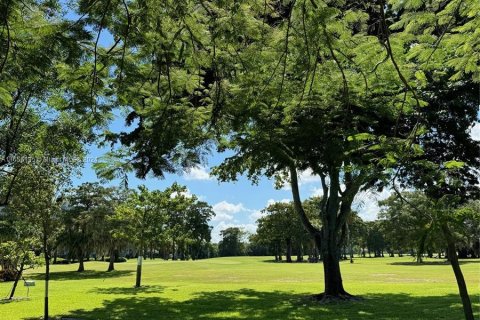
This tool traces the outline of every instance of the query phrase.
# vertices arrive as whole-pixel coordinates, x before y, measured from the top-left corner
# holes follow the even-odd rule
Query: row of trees
[[[56,262],[58,253],[68,260],[75,259],[79,262],[78,272],[84,271],[84,261],[90,257],[109,256],[108,272],[114,270],[114,264],[121,252],[130,249],[130,256],[140,256],[170,258],[194,259],[207,257],[211,238],[211,227],[207,224],[214,214],[210,206],[193,195],[189,194],[187,188],[176,183],[162,191],[150,190],[141,185],[137,190],[106,187],[96,183],[85,183],[75,188],[64,190],[53,199],[45,199],[46,196],[53,197],[52,193],[33,195],[22,194],[23,198],[17,200],[15,195],[12,204],[0,215],[2,245],[0,249],[2,271],[7,280],[15,280],[10,297],[14,294],[16,285],[26,267],[33,267],[40,262],[36,255],[43,250],[43,257],[48,268],[51,258]],[[49,204],[43,209],[39,200]],[[41,212],[41,217],[31,212]]]
[[[318,258],[318,249],[310,236],[301,223],[299,216],[296,213],[292,203],[277,202],[270,205],[262,211],[264,216],[257,220],[258,227],[256,233],[250,237],[250,242],[256,247],[265,246],[268,251],[274,252],[275,260],[278,261],[282,260],[282,252],[285,252],[286,262],[292,262],[292,256],[294,251],[297,256],[297,261],[302,261],[304,253],[310,253],[311,256]],[[307,209],[308,215],[314,217],[314,207],[319,204],[320,198],[313,198],[313,199],[305,201],[304,205]]]
[[[378,219],[373,221],[364,221],[353,211],[346,225],[348,229],[339,252],[340,258],[353,260],[354,255],[364,257],[375,257],[412,255],[420,264],[423,256],[443,258],[448,258],[447,244],[439,227],[439,208],[435,208],[430,200],[420,192],[403,192],[400,196],[394,193],[388,198],[379,202],[381,209]],[[312,240],[308,233],[299,222],[292,203],[278,202],[270,205],[262,211],[264,216],[257,220],[258,227],[256,233],[247,237],[229,237],[235,229],[237,235],[242,232],[237,228],[230,228],[222,232],[224,240],[228,238],[228,244],[236,242],[236,246],[244,250],[237,250],[235,254],[222,254],[226,255],[274,255],[276,261],[282,261],[282,254],[287,262],[293,262],[292,255],[296,255],[296,261],[301,262],[304,255],[309,255],[309,261],[317,261],[322,259],[319,249]],[[478,237],[480,231],[478,223],[480,219],[479,200],[466,203],[455,211],[455,223],[451,226],[457,245],[459,258],[480,258],[480,243]],[[305,208],[312,208],[320,202],[321,198],[312,198],[304,202]],[[310,215],[313,209],[308,209]]]
[[[395,194],[387,199],[380,202],[381,208],[379,215],[379,220],[370,223],[371,230],[378,235],[375,241],[375,246],[391,254],[389,255],[415,252],[420,263],[424,253],[431,258],[435,253],[441,258],[443,253],[448,258],[458,255],[459,258],[480,258],[480,243],[478,237],[480,226],[478,222],[480,218],[480,200],[472,200],[452,210],[444,203],[436,203],[420,192],[404,192],[400,196]],[[449,210],[451,231],[457,247],[454,252],[449,251],[447,242],[442,231],[441,226],[446,210]]]
[[[72,190],[65,194],[64,215],[65,230],[60,236],[60,243],[63,243],[80,263],[79,271],[83,271],[83,260],[87,252],[94,252],[96,256],[110,255],[110,264],[109,270],[113,270],[114,257],[118,257],[118,252],[129,244],[134,246],[139,255],[152,258],[157,257],[177,259],[191,258],[196,259],[206,257],[207,246],[211,238],[208,222],[214,215],[212,208],[205,202],[201,201],[194,195],[189,194],[187,188],[176,183],[162,191],[155,190],[151,191],[142,185],[136,190],[124,190],[113,188],[106,188],[96,184],[86,183]]]

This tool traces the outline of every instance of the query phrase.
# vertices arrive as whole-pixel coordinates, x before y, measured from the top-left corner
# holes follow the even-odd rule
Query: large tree
[[[112,189],[103,187],[97,183],[85,183],[66,192],[64,196],[63,221],[65,229],[62,235],[63,244],[71,251],[71,255],[79,260],[78,272],[84,271],[84,260],[94,249],[99,249],[106,239],[104,232],[109,234],[104,225],[108,216],[112,214],[113,208]]]
[[[245,255],[245,240],[246,232],[238,227],[230,227],[220,231],[220,235],[222,238],[218,244],[219,250],[219,256],[241,256]]]
[[[274,22],[267,20],[259,26],[260,31],[255,33],[248,29],[239,31],[247,41],[236,44],[239,57],[235,60],[239,67],[235,69],[236,77],[230,81],[223,109],[224,133],[219,150],[231,149],[234,154],[214,170],[221,180],[233,180],[242,172],[254,181],[263,175],[279,178],[290,185],[295,208],[304,226],[316,241],[323,259],[325,292],[318,297],[325,301],[333,299],[348,299],[352,296],[344,289],[339,265],[340,252],[347,235],[346,222],[351,214],[351,207],[357,193],[372,186],[383,177],[384,169],[395,157],[394,151],[400,147],[412,132],[396,120],[402,112],[412,112],[416,102],[412,93],[405,89],[401,78],[396,75],[395,64],[383,63],[377,56],[386,54],[384,44],[368,34],[368,15],[354,7],[342,6],[336,2],[324,3],[290,1],[276,7],[267,9],[269,17],[275,17]],[[322,227],[316,227],[306,214],[301,199],[298,180],[299,172],[306,170],[320,178],[323,198],[316,213]],[[411,68],[403,65],[404,58],[399,57],[396,63],[401,63],[407,78],[414,77]],[[404,110],[401,100],[404,95],[409,99]],[[401,45],[391,49],[402,54]]]
[[[155,228],[158,224],[163,225],[163,222],[166,217],[166,212],[164,209],[164,195],[158,191],[150,191],[144,186],[139,186],[138,191],[132,191],[124,203],[116,207],[115,219],[128,222],[122,225],[126,228],[122,231],[137,248],[138,258],[136,283],[136,287],[141,287],[141,282],[142,262],[147,243],[152,236],[154,236],[153,231],[160,232]]]
[[[293,203],[287,203],[277,202],[270,205],[261,212],[265,215],[257,220],[258,227],[257,230],[257,239],[274,247],[276,260],[280,260],[281,251],[284,244],[286,247],[286,262],[292,262],[292,253],[294,249],[297,251],[297,257],[301,262],[303,255],[303,244],[309,237],[294,209]]]
[[[411,34],[408,55],[412,62],[416,63],[422,71],[420,77],[425,84],[424,88],[418,93],[427,102],[427,106],[419,110],[418,115],[412,121],[425,128],[417,138],[424,152],[415,156],[409,155],[400,161],[398,172],[395,176],[404,185],[412,186],[424,192],[434,204],[439,218],[439,226],[447,243],[449,257],[457,282],[464,309],[466,319],[473,319],[473,313],[465,282],[456,254],[457,250],[452,230],[456,209],[463,203],[479,196],[478,180],[480,163],[480,142],[471,140],[470,129],[478,120],[478,87],[479,77],[478,66],[479,58],[478,53],[479,44],[477,31],[480,21],[477,14],[480,5],[474,1],[436,1],[420,4],[413,1],[393,2],[393,11],[403,13],[392,27],[395,32],[403,33],[407,29]]]
[[[2,186],[0,197],[0,204],[7,205],[12,193],[16,178],[23,164],[30,161],[36,151],[31,143],[48,126],[51,131],[61,133],[56,143],[64,149],[66,154],[73,145],[70,138],[84,142],[91,141],[94,125],[103,123],[106,107],[100,106],[96,113],[89,112],[88,85],[90,77],[87,67],[91,61],[90,46],[91,35],[83,27],[83,23],[72,24],[63,19],[63,10],[58,1],[42,0],[7,0],[0,3],[0,154],[0,182]],[[63,154],[57,154],[58,158],[63,158]]]
[[[79,11],[100,35],[106,29],[114,36],[115,43],[111,50],[95,50],[94,75],[99,70],[114,70],[111,85],[116,90],[115,102],[127,110],[126,123],[135,129],[118,134],[106,133],[106,139],[120,143],[126,148],[110,155],[126,157],[128,162],[112,162],[96,166],[104,176],[111,178],[132,169],[143,178],[150,172],[158,176],[194,165],[202,160],[203,147],[214,135],[220,151],[231,149],[233,153],[215,172],[221,180],[233,180],[242,172],[255,182],[261,176],[277,177],[290,184],[295,207],[305,227],[321,248],[324,266],[325,291],[320,297],[325,300],[350,298],[343,286],[339,262],[339,249],[348,233],[346,225],[356,193],[376,185],[392,172],[385,169],[400,163],[411,162],[412,157],[424,152],[415,137],[425,132],[430,122],[423,127],[420,118],[430,94],[425,88],[431,79],[446,77],[447,87],[464,75],[475,72],[475,28],[478,23],[475,14],[476,3],[459,1],[381,1],[356,5],[342,1],[256,1],[146,1],[109,1],[105,4],[80,0]],[[318,213],[322,228],[315,227],[304,212],[298,185],[298,171],[308,170],[321,178],[323,197]],[[438,66],[452,68],[452,73],[437,72]]]
[[[62,229],[61,220],[61,202],[60,193],[64,183],[68,180],[69,174],[60,166],[56,165],[30,166],[23,167],[16,183],[11,201],[10,208],[22,219],[30,224],[33,228],[33,233],[31,236],[36,238],[40,244],[40,248],[45,262],[45,293],[44,316],[48,320],[48,295],[50,272],[50,263],[53,252]]]
[[[388,198],[379,202],[381,209],[379,215],[383,227],[383,231],[390,247],[396,249],[400,252],[415,249],[418,262],[422,262],[422,255],[426,252],[432,253],[434,249],[438,252],[443,250],[445,246],[438,223],[433,210],[431,201],[421,192],[402,192],[400,197],[395,193]],[[408,205],[403,200],[408,201],[412,206]]]

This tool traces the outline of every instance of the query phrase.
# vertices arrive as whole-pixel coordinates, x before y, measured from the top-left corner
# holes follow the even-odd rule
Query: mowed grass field
[[[322,305],[309,299],[309,295],[322,292],[323,278],[322,264],[298,263],[289,264],[271,262],[271,257],[234,257],[194,261],[180,261],[146,260],[143,267],[142,288],[134,289],[136,260],[117,264],[114,272],[106,273],[107,262],[87,262],[85,273],[76,273],[77,265],[53,265],[50,288],[50,314],[56,318],[91,319],[257,319],[323,319],[327,320],[354,319],[433,319],[462,320],[463,314],[453,273],[450,266],[438,260],[428,260],[422,265],[415,264],[411,257],[399,258],[370,258],[356,259],[354,264],[341,262],[345,288],[351,293],[363,297],[363,301]],[[25,279],[36,279],[36,287],[31,288],[28,299],[0,304],[0,320],[29,319],[40,319],[43,308],[43,294],[42,269],[27,272]],[[462,268],[469,288],[477,319],[480,315],[480,261],[471,260],[462,262]],[[0,283],[0,294],[6,297],[11,287],[11,283]],[[26,297],[26,288],[20,282],[16,297]]]

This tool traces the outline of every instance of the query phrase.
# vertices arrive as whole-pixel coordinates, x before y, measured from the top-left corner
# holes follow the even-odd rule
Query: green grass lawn
[[[355,263],[341,262],[345,288],[351,293],[363,297],[363,301],[323,305],[309,299],[310,294],[321,293],[323,286],[322,264],[303,263],[299,264],[273,263],[270,257],[237,257],[192,261],[145,261],[141,289],[134,289],[136,264],[134,260],[116,265],[117,271],[106,273],[107,262],[87,262],[84,274],[75,272],[77,265],[53,265],[50,289],[50,309],[53,316],[80,319],[310,319],[433,319],[462,319],[463,315],[454,276],[450,266],[437,260],[429,260],[423,265],[415,265],[410,258],[373,258],[356,259]],[[27,319],[39,319],[43,309],[43,286],[41,269],[26,274],[26,279],[35,279],[38,286],[31,288],[29,299],[0,304],[0,320]],[[462,266],[477,316],[480,316],[480,261],[463,261]],[[7,296],[12,283],[0,283],[0,295]],[[26,297],[26,288],[20,282],[16,297]]]

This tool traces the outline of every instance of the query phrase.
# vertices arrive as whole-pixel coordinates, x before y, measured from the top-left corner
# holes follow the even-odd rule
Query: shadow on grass
[[[15,298],[11,299],[6,298],[0,299],[0,304],[4,304],[17,302],[26,301],[30,300],[30,298],[26,297],[13,297]]]
[[[323,319],[327,320],[348,319],[378,319],[382,320],[407,319],[449,319],[462,319],[463,315],[459,298],[455,295],[432,297],[415,297],[405,294],[373,294],[365,296],[363,301],[323,305],[313,301],[304,295],[285,292],[266,292],[247,289],[235,291],[202,292],[185,301],[173,301],[166,298],[154,297],[136,297],[120,298],[104,301],[102,306],[92,310],[74,310],[62,319],[133,319],[137,320],[150,319],[257,319]]]
[[[86,270],[82,272],[70,271],[50,272],[50,280],[60,281],[71,280],[97,279],[104,279],[120,277],[131,275],[135,272],[127,270],[117,270],[109,272],[105,271]],[[43,273],[37,273],[35,274],[28,275],[28,278],[34,280],[44,280],[45,276]]]
[[[396,265],[413,266],[441,266],[450,265],[450,262],[446,260],[442,260],[444,261],[425,261],[421,263],[417,263],[416,261],[404,262],[406,261],[400,262],[392,262],[388,264],[392,265]],[[460,266],[461,265],[473,263],[480,263],[480,260],[476,261],[459,261]]]
[[[131,295],[135,295],[140,293],[145,294],[156,293],[160,293],[164,291],[165,287],[157,285],[145,285],[138,288],[132,286],[130,287],[120,287],[100,288],[96,288],[89,291],[90,293],[95,294],[112,294]]]
[[[308,263],[308,261],[307,260],[299,261],[293,260],[290,262],[285,261],[287,260],[277,261],[273,260],[275,259],[269,259],[267,260],[261,260],[261,262],[268,263],[285,264],[295,264]]]

